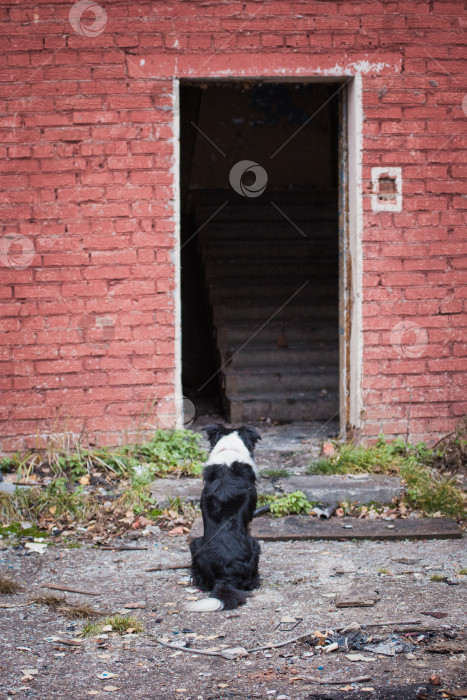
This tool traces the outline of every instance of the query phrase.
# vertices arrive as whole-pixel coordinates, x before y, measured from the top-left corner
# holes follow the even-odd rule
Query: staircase
[[[268,198],[242,199],[229,192],[197,193],[194,207],[196,227],[200,227],[199,242],[216,343],[224,408],[231,422],[251,421],[264,417],[282,421],[301,420],[326,420],[335,414],[339,407],[338,386],[338,247],[335,193],[321,193],[311,201],[310,194],[275,193]],[[214,216],[220,205],[228,200],[227,204]]]

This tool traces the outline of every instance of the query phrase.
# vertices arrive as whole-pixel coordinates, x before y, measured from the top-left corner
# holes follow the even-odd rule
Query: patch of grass
[[[440,513],[445,516],[466,518],[466,509],[465,496],[454,480],[440,475],[434,470],[408,463],[401,466],[400,475],[407,484],[407,492],[404,500],[412,507],[423,511],[428,514]]]
[[[42,536],[47,535],[35,527],[22,530],[18,521],[26,520],[36,522],[42,515],[47,516],[53,515],[54,518],[59,519],[63,516],[78,520],[89,518],[98,506],[97,502],[79,486],[69,491],[66,479],[61,477],[53,481],[45,488],[34,487],[18,490],[11,494],[0,493],[0,522],[8,526],[1,529],[7,534],[13,534],[17,536]],[[19,529],[15,526],[15,522],[19,525]]]
[[[18,537],[48,537],[49,533],[40,529],[33,525],[30,527],[22,528],[21,523],[17,521],[13,521],[8,525],[0,528],[0,536],[5,537],[9,537],[13,536]],[[0,496],[0,514],[1,512],[1,504],[2,500]]]
[[[467,567],[460,568],[457,572],[458,575],[467,576]]]
[[[0,472],[16,471],[19,478],[27,478],[38,468],[48,467],[55,476],[76,479],[95,470],[114,477],[137,477],[143,474],[142,479],[147,479],[147,483],[156,476],[164,476],[173,472],[183,475],[200,475],[206,454],[200,447],[201,435],[188,430],[156,430],[152,439],[148,441],[114,448],[95,448],[83,447],[79,443],[71,450],[53,440],[48,448],[29,452],[24,455],[17,454],[0,459]]]
[[[430,580],[433,582],[445,582],[447,577],[439,574],[434,574],[430,576]]]
[[[22,587],[18,583],[6,576],[0,574],[0,594],[5,595],[9,595],[14,594],[22,590]]]
[[[53,594],[45,593],[32,599],[33,602],[40,605],[44,605],[64,616],[70,619],[89,619],[99,617],[100,613],[86,604],[77,604],[69,603],[64,595]]]
[[[269,469],[265,469],[260,472],[260,474],[262,477],[274,479],[275,478],[286,478],[290,476],[290,472],[286,469],[275,469],[271,468]]]
[[[113,631],[123,635],[129,633],[130,629],[133,632],[138,633],[142,632],[144,629],[142,622],[133,616],[124,616],[116,614],[111,616],[106,617],[94,623],[88,623],[84,625],[81,631],[81,636],[95,636],[101,633],[103,628],[107,626],[111,626]]]
[[[407,492],[403,500],[410,506],[429,514],[439,513],[446,516],[462,518],[466,515],[464,494],[453,479],[443,477],[432,467],[435,457],[434,452],[421,443],[414,446],[405,444],[401,438],[387,444],[384,437],[380,437],[374,446],[356,446],[350,443],[340,445],[336,444],[337,450],[334,456],[314,462],[308,469],[308,473],[319,474],[373,473],[386,474],[398,474],[407,484]]]
[[[388,568],[379,568],[378,571],[378,573],[384,575],[388,575],[390,573]]]
[[[48,607],[53,610],[66,606],[68,604],[65,596],[64,595],[44,593],[33,598],[33,602],[40,605],[44,605]]]

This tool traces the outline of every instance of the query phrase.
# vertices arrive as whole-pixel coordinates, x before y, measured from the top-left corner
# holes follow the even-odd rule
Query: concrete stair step
[[[338,220],[310,221],[311,220],[293,222],[300,230],[294,227],[294,225],[285,219],[279,221],[257,222],[246,221],[242,222],[227,222],[212,221],[201,229],[199,234],[205,241],[228,240],[234,241],[255,240],[270,240],[278,238],[285,240],[293,240],[297,238],[304,238],[303,234],[311,239],[322,239],[337,234]]]
[[[299,258],[302,262],[319,260],[325,251],[327,255],[329,251],[322,243],[308,239],[293,240],[286,242],[277,240],[260,242],[256,241],[247,241],[240,244],[228,241],[209,243],[202,248],[201,255],[203,262],[217,261],[221,264],[225,264],[229,261],[242,265],[244,261],[248,261],[254,259],[264,261],[271,261],[270,264],[274,266],[283,259],[292,264],[290,260]]]
[[[249,340],[256,331],[255,340],[261,343],[277,343],[278,339],[285,338],[288,344],[292,344],[298,341],[316,342],[321,341],[338,341],[338,327],[337,323],[324,321],[320,322],[304,322],[292,324],[288,322],[278,322],[272,321],[258,332],[256,327],[250,323],[234,322],[228,325],[222,325],[217,328],[217,342],[219,347],[233,346],[240,345]]]
[[[260,284],[254,280],[241,278],[234,284],[223,285],[211,283],[208,287],[210,301],[213,306],[217,301],[224,303],[230,300],[240,300],[244,299],[257,301],[261,299],[275,303],[279,306],[296,295],[302,300],[308,299],[311,301],[316,298],[316,291],[308,279],[294,279],[293,283],[267,283],[263,280]],[[337,278],[320,284],[320,297],[337,298],[337,288],[338,282]],[[302,289],[299,288],[306,284]]]
[[[296,347],[282,348],[267,346],[254,346],[252,342],[238,352],[233,348],[219,350],[221,365],[233,369],[241,368],[250,369],[256,367],[297,367],[309,369],[313,367],[330,367],[338,364],[339,350],[337,343],[321,343],[314,347],[306,346],[300,347],[297,343]]]
[[[336,303],[330,300],[321,299],[309,304],[302,302],[299,294],[279,311],[280,305],[271,303],[267,301],[245,300],[231,301],[228,305],[213,307],[213,319],[216,326],[220,326],[235,321],[255,321],[258,329],[262,324],[274,320],[279,322],[283,320],[291,323],[295,320],[304,320],[309,321],[319,319],[324,319],[337,322],[338,312]]]
[[[329,393],[324,396],[317,393],[298,398],[295,393],[287,393],[280,396],[273,393],[258,394],[254,396],[239,394],[227,397],[228,408],[231,422],[254,421],[266,417],[276,420],[327,420],[339,410],[339,398],[338,393]]]
[[[270,278],[276,280],[296,279],[300,278],[304,280],[319,276],[324,277],[338,277],[338,261],[336,256],[322,257],[304,261],[300,258],[282,260],[280,265],[267,259],[262,260],[254,259],[242,259],[241,269],[237,260],[208,260],[205,266],[205,277],[209,282],[222,281],[231,282],[240,279],[259,279]]]
[[[266,392],[273,394],[293,392],[297,395],[306,395],[313,391],[321,392],[323,390],[330,392],[338,392],[339,386],[339,379],[338,364],[330,369],[322,369],[318,371],[286,367],[257,368],[250,368],[246,370],[236,370],[224,369],[222,373],[222,379],[226,395],[245,394],[254,395]]]

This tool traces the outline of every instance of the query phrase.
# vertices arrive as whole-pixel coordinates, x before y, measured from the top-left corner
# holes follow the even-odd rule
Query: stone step
[[[337,392],[333,393],[329,392],[324,396],[317,392],[311,392],[300,397],[294,392],[284,392],[280,395],[272,393],[263,393],[252,396],[241,394],[227,396],[226,400],[231,422],[235,423],[253,421],[267,418],[280,421],[297,421],[328,420],[339,411],[339,396]]]
[[[224,390],[227,396],[238,395],[260,395],[266,392],[272,394],[293,393],[297,396],[306,395],[310,392],[326,390],[330,392],[339,392],[339,381],[338,364],[333,368],[316,371],[298,370],[294,368],[253,368],[246,370],[234,370],[226,369],[222,370]]]
[[[272,259],[279,264],[282,259],[299,258],[303,261],[311,261],[321,257],[324,251],[329,252],[324,240],[299,238],[301,239],[281,240],[275,239],[262,241],[254,240],[239,241],[219,240],[208,242],[202,248],[202,257],[205,262],[216,260],[229,261],[250,260],[254,258],[261,260],[268,260]]]
[[[263,299],[272,303],[276,303],[278,308],[289,299],[293,300],[294,295],[300,296],[301,300],[310,299],[311,302],[317,295],[316,290],[313,285],[306,280],[297,279],[290,283],[269,283],[263,282],[259,283],[255,280],[240,278],[237,283],[227,284],[209,284],[208,291],[210,301],[213,307],[218,303],[227,303],[231,300],[251,300],[258,301]],[[319,293],[321,298],[326,295],[330,299],[334,294],[337,304],[338,278],[320,283]]]
[[[390,504],[393,498],[401,497],[403,488],[399,478],[390,476],[370,475],[363,479],[352,479],[350,475],[307,475],[302,477],[295,476],[273,481],[269,478],[259,477],[257,484],[258,494],[285,494],[300,490],[304,492],[310,501],[325,503],[340,502],[344,501],[361,505],[371,503]],[[178,497],[183,501],[198,503],[200,498],[203,482],[201,478],[189,478],[173,479],[166,478],[154,480],[151,485],[151,494],[161,508],[169,505],[170,501]]]
[[[307,368],[326,367],[337,364],[339,359],[339,349],[337,343],[321,343],[314,346],[296,344],[291,347],[286,348],[258,345],[253,345],[254,340],[244,348],[237,352],[232,348],[219,350],[222,365],[226,364],[230,368],[249,368],[257,367],[261,368],[272,367],[276,368],[283,367]]]
[[[245,205],[226,205],[220,209],[222,202],[218,205],[213,203],[208,205],[204,205],[196,207],[195,221],[197,226],[201,226],[204,222],[211,221],[218,223],[223,222],[238,223],[256,221],[262,222],[267,221],[287,221],[286,217],[300,225],[300,222],[313,220],[318,221],[337,220],[337,206],[334,207],[325,203],[319,205],[315,203],[300,205],[272,199],[261,205],[249,202]],[[276,206],[272,205],[271,200]],[[280,211],[275,207],[279,207]]]
[[[269,259],[242,259],[240,268],[238,259],[212,259],[206,262],[205,269],[205,279],[209,282],[224,281],[226,282],[253,279],[257,281],[262,281],[271,278],[279,281],[290,279],[316,280],[317,278],[338,277],[338,262],[337,255],[325,256],[304,261],[302,258],[292,258],[284,259],[274,262]]]
[[[256,222],[248,221],[219,221],[215,219],[203,226],[201,221],[199,235],[204,242],[210,242],[226,240],[240,242],[248,240],[269,241],[277,239],[287,241],[305,238],[328,241],[333,247],[337,247],[337,239],[338,223],[336,219],[308,220],[300,220],[296,222],[292,219],[288,220],[282,218],[277,221]]]
[[[217,331],[217,343],[219,347],[238,347],[249,340],[255,333],[255,342],[277,344],[278,340],[283,342],[284,340],[291,345],[298,341],[309,342],[329,341],[338,342],[338,324],[334,322],[322,321],[313,322],[303,321],[293,323],[286,321],[276,323],[274,319],[258,332],[255,325],[247,322],[239,321],[233,321],[227,326],[218,326]]]
[[[285,321],[291,323],[295,320],[315,321],[317,319],[323,319],[337,322],[338,316],[337,303],[324,299],[315,304],[302,302],[299,295],[290,301],[284,308],[280,309],[280,305],[271,303],[263,300],[259,301],[253,300],[230,301],[228,305],[214,307],[212,311],[215,325],[217,326],[234,321],[255,321],[258,328],[272,320],[279,321]],[[288,300],[284,298],[283,303]]]

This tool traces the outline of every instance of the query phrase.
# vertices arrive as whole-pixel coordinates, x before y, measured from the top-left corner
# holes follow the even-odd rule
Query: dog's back
[[[228,466],[217,464],[206,466],[204,473],[205,483],[201,499],[201,505],[204,527],[204,536],[193,540],[190,546],[192,557],[192,575],[195,585],[205,591],[212,591],[213,597],[189,607],[194,610],[215,610],[213,599],[220,601],[225,609],[232,609],[245,602],[247,597],[246,592],[259,586],[258,566],[260,550],[259,542],[248,533],[248,526],[252,519],[257,497],[255,482],[255,474],[250,464],[234,462]]]

